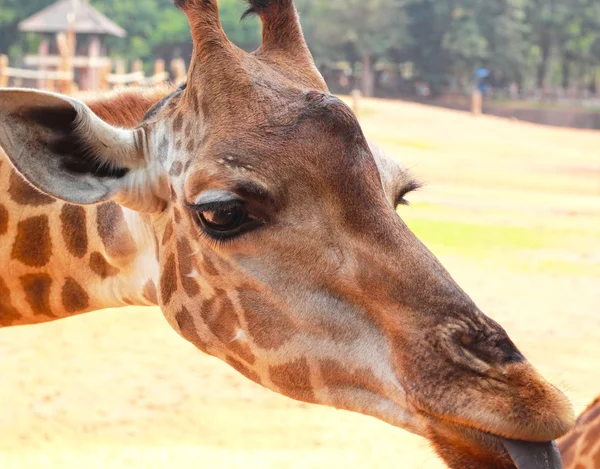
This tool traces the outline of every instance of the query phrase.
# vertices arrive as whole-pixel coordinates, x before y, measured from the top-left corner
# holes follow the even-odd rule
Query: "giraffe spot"
[[[89,296],[81,286],[72,277],[67,277],[61,293],[63,307],[69,313],[75,313],[83,311],[89,307]]]
[[[194,138],[188,137],[188,141],[186,147],[187,152],[190,153],[194,152],[194,151],[196,148],[196,143]]]
[[[98,233],[105,247],[109,257],[122,258],[130,257],[134,255],[136,251],[136,246],[131,234],[127,226],[122,208],[114,203],[107,203],[97,206],[97,225]]]
[[[330,389],[343,388],[351,388],[367,390],[376,394],[382,394],[381,383],[369,369],[363,368],[351,370],[346,368],[339,363],[333,360],[320,360],[319,365],[322,379],[325,385]]]
[[[185,135],[187,139],[189,139],[191,135],[192,129],[192,125],[191,121],[189,121],[186,123],[185,130]]]
[[[181,175],[183,168],[183,164],[179,161],[175,161],[171,166],[169,173],[169,175],[173,177],[177,177]]]
[[[233,305],[227,296],[225,291],[217,289],[213,298],[202,305],[202,316],[206,325],[210,331],[226,348],[229,351],[250,364],[255,363],[256,358],[247,344],[239,340],[234,339],[241,327]]]
[[[160,284],[161,284],[161,299],[164,306],[168,305],[173,295],[177,289],[177,275],[176,268],[175,255],[171,254],[163,268]]]
[[[208,256],[209,255],[204,255],[202,261],[203,272],[211,276],[220,276],[219,272],[216,268],[211,260]]]
[[[22,317],[18,310],[12,306],[11,301],[11,296],[10,291],[8,287],[1,277],[0,280],[0,326],[9,326],[13,324],[17,321],[21,319]]]
[[[55,203],[56,199],[50,197],[37,190],[22,178],[19,174],[12,170],[10,177],[10,185],[8,191],[13,201],[21,205],[32,206],[36,207],[49,205]]]
[[[589,455],[591,456],[594,451],[599,451],[600,447],[598,447],[600,434],[600,421],[596,422],[588,422],[580,442],[580,456],[585,456]]]
[[[269,367],[269,375],[271,380],[279,389],[283,394],[293,399],[308,402],[314,402],[316,401],[311,382],[309,365],[306,359],[303,358],[296,361],[290,362],[282,365]]]
[[[181,215],[180,211],[176,208],[173,208],[174,218],[176,224],[179,224],[181,221]]]
[[[171,184],[170,189],[170,193],[172,203],[177,201],[177,194],[173,186]]]
[[[55,317],[51,310],[50,299],[52,280],[50,276],[46,274],[30,274],[20,278],[21,284],[25,293],[26,301],[30,306],[34,315],[50,316]]]
[[[200,292],[199,286],[195,279],[190,277],[193,271],[197,270],[193,252],[187,239],[186,238],[182,238],[177,241],[177,245],[180,279],[184,290],[190,298],[196,297]]]
[[[242,290],[238,292],[239,294],[239,299],[244,311],[244,315],[247,321],[248,327],[248,331],[257,345],[262,348],[269,350],[275,350],[279,348],[293,337],[295,333],[294,325],[285,312],[282,311],[271,304],[267,298],[262,296],[260,292],[252,290]]]
[[[65,244],[70,253],[77,258],[83,258],[87,252],[88,247],[88,243],[86,219],[86,212],[84,208],[79,206],[68,204],[64,204],[61,210],[60,218],[62,226],[62,233]]]
[[[227,365],[228,364],[236,370],[247,378],[256,383],[261,384],[261,379],[256,373],[234,358],[229,356],[226,360]]]
[[[7,232],[8,228],[9,214],[6,208],[1,204],[0,205],[0,235],[4,235]]]
[[[174,230],[172,221],[169,221],[163,235],[162,244],[164,246],[169,242],[173,234]]]
[[[156,286],[153,280],[149,280],[144,286],[142,294],[145,299],[149,302],[154,305],[158,305],[158,301],[157,292]]]
[[[187,172],[189,169],[193,161],[190,159],[187,161],[186,162],[184,166],[184,172]]]
[[[207,350],[207,345],[205,342],[200,336],[197,330],[192,316],[186,308],[182,307],[181,311],[177,313],[175,318],[179,328],[179,330],[183,338],[194,345],[199,349],[206,352]]]
[[[173,131],[176,133],[181,131],[183,126],[183,122],[184,122],[182,113],[177,113],[177,114],[173,122]]]
[[[104,280],[110,277],[118,275],[120,271],[119,269],[109,264],[105,257],[101,253],[97,252],[93,252],[90,256],[90,266],[91,270]]]
[[[52,245],[50,236],[48,218],[46,215],[42,215],[24,220],[18,223],[16,236],[11,253],[11,258],[16,259],[28,266],[33,267],[43,267],[49,262],[52,252]]]

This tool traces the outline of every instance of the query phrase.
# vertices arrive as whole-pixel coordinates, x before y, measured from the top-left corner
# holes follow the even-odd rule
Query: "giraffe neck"
[[[579,417],[575,428],[558,442],[560,451],[563,458],[563,467],[566,469],[596,469],[600,467],[600,396],[598,396]]]
[[[152,305],[157,303],[154,285],[158,276],[158,263],[156,257],[156,243],[152,226],[148,217],[111,203],[87,207],[79,207],[54,200],[34,190],[11,168],[4,155],[0,155],[0,292],[0,326],[31,324],[49,321],[99,309],[129,305]]]
[[[157,257],[157,242],[153,227],[160,226],[160,220],[151,220],[149,216],[132,211],[111,202],[95,206],[80,207],[61,202],[42,194],[27,184],[13,169],[5,155],[0,151],[0,327],[40,323],[101,309],[131,305],[157,305],[156,285],[159,273]],[[88,103],[94,112],[111,124],[131,128],[139,123],[149,108],[172,91],[168,88],[159,88],[148,92],[136,90],[105,96]]]

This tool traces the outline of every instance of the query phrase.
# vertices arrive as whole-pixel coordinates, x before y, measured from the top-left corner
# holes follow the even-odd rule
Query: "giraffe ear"
[[[0,90],[0,145],[18,172],[35,187],[50,196],[76,204],[94,204],[114,198],[126,205],[138,209],[137,205],[148,206],[145,211],[153,211],[150,207],[156,202],[151,186],[140,173],[146,174],[147,164],[144,156],[143,131],[121,129],[107,124],[94,114],[85,103],[70,97],[32,90]]]

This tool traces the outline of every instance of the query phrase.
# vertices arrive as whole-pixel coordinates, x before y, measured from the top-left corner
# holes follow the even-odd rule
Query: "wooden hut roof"
[[[40,11],[19,24],[19,29],[23,31],[43,33],[53,33],[66,31],[68,28],[68,18],[70,13],[74,13],[74,22],[73,27],[76,33],[81,34],[91,34],[108,35],[120,37],[126,37],[126,31],[91,6],[87,0],[61,0]]]

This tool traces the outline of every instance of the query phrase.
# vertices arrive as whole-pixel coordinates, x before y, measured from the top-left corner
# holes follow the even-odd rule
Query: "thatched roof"
[[[66,31],[68,27],[68,20],[69,14],[74,14],[74,23],[73,27],[76,33],[81,34],[91,34],[108,35],[120,37],[126,37],[126,31],[91,6],[87,0],[60,0],[35,14],[19,24],[19,29],[23,31],[45,33],[53,33]]]

